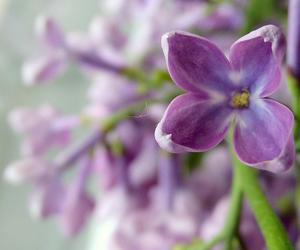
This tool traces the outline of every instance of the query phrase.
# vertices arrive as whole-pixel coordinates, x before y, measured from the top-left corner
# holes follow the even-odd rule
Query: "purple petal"
[[[231,119],[232,110],[223,103],[215,103],[210,99],[204,98],[196,94],[188,93],[177,97],[172,101],[166,111],[162,120],[158,125],[155,132],[155,137],[160,146],[168,151],[173,152],[196,151],[206,151],[214,147],[224,139]]]
[[[140,143],[141,149],[135,159],[130,163],[129,170],[130,179],[134,187],[141,187],[146,185],[154,180],[157,176],[157,168],[158,158],[157,160],[158,149],[159,149],[153,137],[152,132],[150,135],[146,134],[142,142]]]
[[[30,212],[33,217],[38,218],[46,218],[50,216],[58,214],[61,210],[64,198],[65,198],[65,191],[64,187],[59,179],[55,177],[54,178],[50,178],[43,180],[36,188],[32,194],[30,198]]]
[[[286,146],[289,138],[292,132],[294,119],[291,111],[287,107],[271,99],[259,99],[252,102],[249,109],[242,110],[238,115],[237,122],[234,133],[234,145],[239,158],[243,162],[249,165],[257,165],[266,161],[271,161],[280,156],[280,155]]]
[[[86,192],[82,192],[76,195],[71,189],[70,192],[67,196],[61,216],[61,224],[63,232],[68,236],[73,236],[77,234],[82,228],[91,214],[95,206],[94,201],[88,196]]]
[[[168,68],[171,76],[177,85],[188,91],[197,92],[205,92],[215,90],[222,92],[226,91],[230,89],[231,83],[229,76],[230,65],[227,59],[221,51],[212,43],[204,38],[187,33],[179,32],[166,33],[162,38],[162,47],[165,55]]]
[[[93,168],[93,163],[91,159],[87,158],[81,167],[80,171],[76,177],[75,181],[69,189],[63,204],[61,215],[61,225],[64,232],[67,236],[73,236],[78,233],[84,225],[91,214],[95,206],[95,202],[94,201],[85,190],[85,187],[88,181],[89,176]]]
[[[43,43],[51,47],[56,48],[64,48],[65,44],[65,38],[64,33],[61,28],[56,22],[56,21],[51,18],[42,16],[37,19],[36,24],[35,30],[38,37]]]
[[[284,54],[285,48],[284,36],[278,27],[272,25],[268,25],[252,32],[241,38],[232,45],[229,56],[233,69],[240,77],[240,83],[244,88],[248,88],[251,92],[263,97],[270,95],[278,89],[281,77],[280,64]]]
[[[57,76],[63,73],[66,68],[67,64],[67,59],[65,54],[63,53],[53,53],[53,54],[38,58],[27,61],[23,66],[22,71],[22,75],[24,82],[28,85],[32,85],[49,81],[53,79]]]
[[[39,158],[33,158],[35,157],[31,158],[27,158],[14,162],[6,167],[3,176],[5,180],[12,184],[19,185],[17,184],[30,183],[34,183],[44,177],[51,172],[51,169],[49,165]]]
[[[278,157],[271,161],[269,161],[257,166],[257,168],[269,171],[276,173],[278,173],[286,171],[294,164],[295,158],[295,147],[293,138],[291,133],[291,135],[286,146],[279,156],[280,157]]]

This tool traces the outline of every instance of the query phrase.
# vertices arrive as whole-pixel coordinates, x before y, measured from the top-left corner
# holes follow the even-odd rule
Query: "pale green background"
[[[9,128],[6,121],[8,111],[17,106],[28,105],[32,106],[44,103],[54,104],[67,112],[75,111],[85,103],[85,88],[88,81],[74,69],[70,69],[67,74],[51,85],[44,87],[29,88],[22,85],[20,74],[20,67],[23,60],[29,55],[37,52],[37,45],[33,33],[34,18],[41,13],[53,15],[69,30],[84,30],[87,26],[89,21],[97,12],[98,0],[93,0],[0,0],[0,27],[1,31],[0,42],[0,171],[2,176],[3,168],[11,161],[18,158],[18,138]],[[54,220],[40,222],[34,221],[30,218],[27,209],[28,187],[11,187],[0,178],[0,250],[67,250],[72,249],[84,250],[85,238],[84,234],[75,240],[69,241],[63,238]]]

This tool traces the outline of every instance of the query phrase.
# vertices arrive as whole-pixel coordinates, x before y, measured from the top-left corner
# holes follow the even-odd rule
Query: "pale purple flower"
[[[200,233],[199,232],[200,239],[206,242],[214,239],[217,235],[221,233],[225,225],[226,221],[226,216],[223,215],[228,214],[230,202],[230,196],[223,196],[217,203],[212,211],[209,216],[206,217],[201,226]],[[263,238],[261,234],[253,216],[249,208],[245,206],[241,213],[241,217],[239,231],[239,236],[242,241],[245,245],[247,249],[255,249],[264,250],[265,246]],[[223,242],[222,242],[211,249],[215,250],[220,250],[224,249]]]
[[[174,201],[174,209],[170,212],[160,205],[161,199],[160,189],[156,189],[153,193],[152,202],[145,207],[133,206],[135,199],[127,197],[118,196],[119,193],[109,193],[103,200],[103,207],[99,210],[98,221],[96,230],[97,234],[92,242],[91,249],[129,250],[133,249],[148,250],[170,250],[176,245],[182,243],[182,244],[191,242],[196,237],[199,225],[198,217],[199,213],[199,208],[194,196],[189,190],[184,189],[178,190],[177,194]],[[115,204],[110,203],[114,200]],[[106,209],[103,210],[105,205]]]
[[[79,119],[75,116],[64,116],[51,106],[47,105],[43,105],[38,108],[34,108],[24,107],[13,110],[9,115],[8,120],[10,125],[17,133],[21,134],[24,138],[22,146],[22,152],[24,156],[33,155],[38,155],[43,154],[55,146],[66,146],[70,141],[72,128],[73,129],[79,125]]]
[[[234,6],[233,4],[224,3],[219,5],[211,13],[207,11],[209,14],[204,15],[203,19],[199,22],[198,26],[201,30],[206,31],[218,30],[222,30],[226,31],[235,30],[239,29],[242,25],[243,23],[243,19],[242,10]],[[208,8],[210,7],[212,6],[208,6]]]
[[[66,38],[64,32],[61,27],[57,24],[55,20],[48,18],[44,16],[41,16],[37,18],[35,25],[35,31],[37,38],[41,41],[43,45],[49,48],[61,48],[63,49],[66,45]]]
[[[66,54],[61,52],[62,51],[57,51],[28,60],[22,67],[22,76],[25,84],[30,86],[36,83],[44,83],[64,73],[67,67],[67,58]]]
[[[32,183],[36,182],[42,178],[47,176],[51,170],[47,164],[41,159],[37,157],[30,157],[32,158],[27,158],[16,161],[8,165],[5,169],[3,176],[6,181],[12,184],[17,185],[25,183]]]
[[[38,17],[35,32],[43,47],[43,52],[38,56],[32,58],[24,63],[22,69],[22,75],[24,80],[27,85],[31,85],[44,83],[54,79],[63,73],[64,73],[68,65],[73,62],[78,64],[82,69],[95,70],[106,70],[115,73],[120,73],[124,68],[124,66],[111,60],[108,56],[104,57],[98,53],[89,38],[75,33],[66,34],[54,19],[47,17]]]
[[[39,219],[47,218],[51,216],[56,216],[61,212],[65,197],[65,192],[66,190],[60,178],[56,176],[48,176],[48,177],[41,179],[36,183],[34,183],[34,189],[29,198],[29,210],[32,217]]]
[[[95,202],[89,195],[85,189],[85,187],[88,181],[88,178],[91,173],[93,166],[91,159],[86,159],[83,163],[74,183],[69,188],[66,193],[65,198],[63,202],[61,211],[60,216],[60,221],[62,229],[65,235],[69,236],[73,236],[79,233],[79,232],[85,224],[87,220],[91,215],[93,211],[95,206]]]
[[[151,133],[141,124],[136,124],[130,121],[120,123],[116,130],[107,137],[107,141],[112,145],[115,143],[120,143],[123,151],[121,154],[117,154],[109,150],[109,147],[101,146],[97,149],[94,159],[95,170],[99,173],[101,186],[106,190],[109,190],[117,186],[121,186],[131,192],[147,192],[149,188],[155,184],[157,177],[157,167],[158,165],[157,156],[159,149]]]
[[[201,200],[203,208],[209,212],[216,202],[227,193],[229,192],[232,172],[232,164],[230,155],[227,149],[223,146],[219,146],[205,154],[198,169],[194,170],[194,171],[188,179],[187,184],[194,192],[196,195],[198,200]]]
[[[89,87],[88,92],[88,97],[90,101],[90,105],[94,105],[100,107],[104,106],[111,111],[115,111],[123,107],[131,104],[136,101],[141,97],[138,92],[137,85],[125,79],[120,76],[111,74],[106,72],[102,72],[104,73],[98,75],[95,79],[94,83]]]
[[[287,107],[268,97],[279,88],[281,75],[280,65],[284,52],[284,38],[279,28],[272,25],[267,25],[241,38],[232,45],[228,60],[224,55],[214,44],[204,38],[181,32],[171,32],[162,37],[162,45],[166,58],[168,69],[173,79],[178,86],[187,91],[187,93],[179,96],[172,101],[157,128],[155,133],[156,139],[162,148],[172,152],[197,151],[206,151],[214,147],[224,139],[231,124],[234,129],[234,147],[238,157],[241,161],[251,166],[275,172],[286,170],[291,166],[294,160],[294,144],[291,136],[293,128],[294,118],[292,113]],[[279,160],[277,168],[270,168],[269,161]]]

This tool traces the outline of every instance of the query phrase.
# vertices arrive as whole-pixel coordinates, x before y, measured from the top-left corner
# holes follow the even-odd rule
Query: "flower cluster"
[[[222,249],[227,241],[236,249],[266,249],[266,243],[251,210],[251,205],[240,206],[237,227],[230,233],[223,234],[223,228],[227,230],[227,216],[232,208],[230,195],[231,183],[235,182],[234,161],[262,170],[259,176],[262,186],[277,214],[283,222],[293,244],[300,240],[297,222],[297,207],[294,203],[297,181],[292,168],[296,158],[293,131],[295,121],[293,112],[286,106],[273,99],[274,94],[279,88],[284,71],[282,66],[286,48],[284,32],[279,27],[271,24],[259,28],[236,40],[237,32],[242,29],[246,22],[243,12],[247,5],[242,1],[218,4],[213,1],[155,0],[121,0],[115,1],[107,0],[100,3],[100,14],[93,19],[86,34],[68,33],[51,17],[38,17],[35,33],[42,46],[40,55],[25,62],[22,69],[24,83],[30,86],[52,82],[67,70],[68,65],[75,64],[91,83],[87,90],[87,103],[78,114],[66,114],[47,104],[35,108],[21,107],[9,113],[8,121],[13,130],[22,137],[20,160],[11,163],[4,172],[5,179],[14,184],[29,184],[33,186],[29,202],[31,214],[38,218],[56,217],[63,233],[67,236],[76,236],[92,217],[94,228],[90,249],[129,250],[169,250],[196,242],[198,247],[207,247],[206,243],[215,242],[209,249]],[[231,242],[231,234],[238,238],[238,242]],[[237,155],[233,162],[230,154]],[[164,58],[160,48],[160,36]],[[91,183],[96,183],[96,188],[91,187]]]

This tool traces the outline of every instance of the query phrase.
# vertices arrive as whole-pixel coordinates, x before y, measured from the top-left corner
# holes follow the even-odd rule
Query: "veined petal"
[[[206,39],[192,34],[181,32],[172,32],[165,34],[162,38],[162,47],[165,55],[168,68],[170,74],[175,83],[180,87],[188,91],[197,92],[202,92],[217,91],[221,93],[227,92],[232,87],[229,77],[230,66],[229,62],[223,53],[212,43]]]
[[[240,111],[237,118],[237,123],[234,132],[234,143],[235,149],[241,161],[254,166],[263,163],[267,161],[271,161],[279,157],[285,148],[292,132],[294,120],[292,112],[285,106],[271,99],[261,99],[251,102],[249,109],[245,109]]]
[[[279,28],[273,25],[267,25],[246,35],[235,42],[231,47],[229,57],[233,69],[239,77],[239,83],[243,88],[248,88],[250,92],[254,93],[255,95],[265,97],[270,95],[277,90],[280,84],[281,77],[280,66],[285,50],[285,40],[283,34]]]
[[[278,173],[286,171],[294,164],[295,158],[295,148],[294,141],[292,133],[291,135],[286,146],[282,152],[281,152],[280,156],[271,161],[265,162],[264,163],[257,166],[257,168],[269,171],[276,173]]]
[[[232,111],[226,104],[213,102],[212,100],[196,94],[188,93],[177,97],[171,102],[165,113],[163,118],[156,128],[155,137],[160,146],[166,150],[172,152],[176,152],[178,153],[186,151],[206,151],[214,147],[224,139],[230,123]]]

